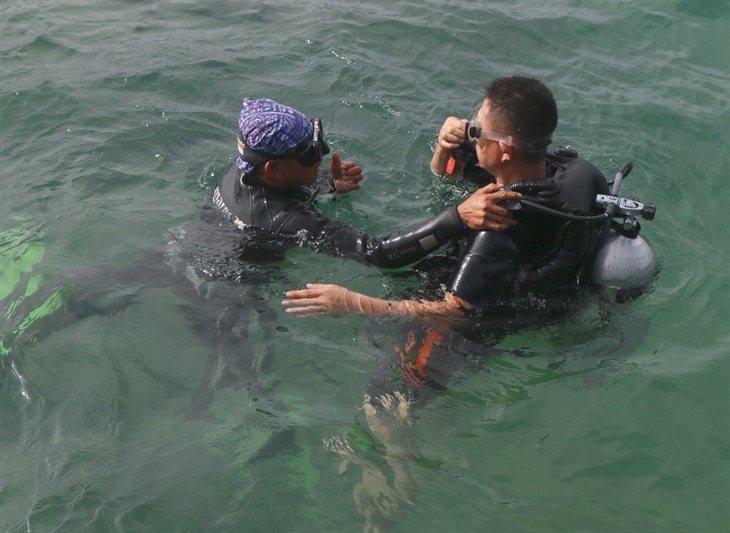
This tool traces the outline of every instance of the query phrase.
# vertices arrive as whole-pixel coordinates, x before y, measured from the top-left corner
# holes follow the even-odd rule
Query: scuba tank
[[[621,168],[613,181],[611,195],[598,195],[596,199],[597,206],[606,208],[607,219],[597,247],[591,270],[591,279],[598,284],[625,292],[640,292],[646,289],[654,278],[658,269],[651,247],[639,234],[641,227],[635,216],[640,216],[645,220],[653,220],[656,212],[656,206],[652,204],[643,204],[635,200],[620,197],[619,192],[623,178],[627,176],[633,166],[631,162],[627,162]]]

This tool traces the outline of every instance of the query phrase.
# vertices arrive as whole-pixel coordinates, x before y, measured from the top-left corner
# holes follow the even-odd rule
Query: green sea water
[[[213,346],[190,325],[197,309],[169,287],[116,289],[131,304],[36,333],[43,317],[65,314],[75,286],[53,280],[103,265],[132,266],[186,223],[194,220],[234,153],[238,110],[243,96],[270,97],[323,120],[331,148],[364,166],[363,190],[319,204],[322,212],[380,236],[438,212],[467,194],[462,184],[437,178],[427,170],[435,135],[447,115],[468,115],[491,78],[518,73],[540,78],[554,91],[561,114],[555,144],[572,146],[611,177],[626,160],[635,165],[621,192],[658,205],[656,219],[641,224],[662,268],[653,291],[601,314],[592,308],[555,326],[513,334],[500,342],[502,357],[492,358],[488,347],[472,347],[473,366],[455,373],[447,389],[415,408],[402,461],[412,476],[412,500],[392,531],[649,532],[722,532],[730,530],[730,256],[727,173],[730,166],[730,2],[721,0],[310,1],[154,1],[4,0],[0,5],[0,322],[0,530],[41,532],[362,531],[365,522],[352,499],[366,472],[394,479],[384,447],[368,428],[361,407],[366,383],[404,333],[386,323],[355,317],[298,320],[286,315],[279,303],[285,291],[310,281],[339,283],[379,297],[415,289],[417,280],[300,249],[287,251],[265,283],[249,281],[224,286],[251,307],[232,324],[241,345]],[[354,454],[348,462],[324,444],[334,438],[350,442]],[[195,417],[189,415],[208,379],[218,384]],[[103,269],[91,281],[104,285]]]

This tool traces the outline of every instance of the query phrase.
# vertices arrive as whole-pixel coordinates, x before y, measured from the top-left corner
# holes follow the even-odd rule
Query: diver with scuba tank
[[[653,220],[656,212],[656,205],[620,197],[619,193],[622,181],[632,171],[632,162],[626,162],[618,172],[613,180],[607,184],[612,188],[610,194],[600,194],[595,197],[595,207],[601,213],[590,217],[577,215],[570,207],[575,205],[577,190],[564,181],[548,180],[528,180],[511,184],[507,189],[525,194],[518,202],[509,201],[499,204],[513,212],[521,209],[537,211],[565,220],[602,223],[602,229],[592,245],[593,252],[583,264],[582,276],[599,285],[615,290],[617,299],[622,300],[634,297],[646,291],[657,273],[657,265],[651,248],[639,234],[641,226],[637,219]],[[440,129],[430,166],[433,173],[439,176],[456,176],[481,186],[494,182],[495,178],[486,170],[479,166],[474,143],[470,142],[470,129],[474,128],[473,120],[478,112],[478,106],[466,120],[455,117],[448,117]],[[578,154],[571,146],[546,151],[546,166],[553,168],[553,174],[566,158],[577,158]]]
[[[592,281],[624,289],[643,287],[653,279],[656,268],[650,248],[638,235],[637,214],[652,220],[655,207],[618,198],[618,189],[628,167],[614,180],[612,191],[601,171],[569,149],[548,151],[558,119],[556,103],[550,90],[539,80],[519,76],[496,79],[486,87],[484,100],[467,121],[451,118],[442,126],[431,167],[436,173],[451,173],[468,168],[468,179],[500,190],[522,192],[520,198],[499,202],[506,212],[496,220],[504,231],[476,231],[468,234],[466,247],[442,300],[384,300],[353,292],[337,285],[309,284],[306,289],[289,291],[283,303],[289,312],[302,316],[349,313],[459,317],[476,312],[505,312],[527,298],[554,301],[577,292],[582,285]],[[478,170],[467,160],[457,161],[452,155],[471,157],[478,162]],[[616,257],[619,253],[631,250],[631,257]],[[624,247],[626,238],[639,246]],[[623,218],[624,224],[617,223],[616,218]]]

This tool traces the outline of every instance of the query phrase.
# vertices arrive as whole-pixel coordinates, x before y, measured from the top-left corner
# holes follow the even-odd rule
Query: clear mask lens
[[[505,143],[510,146],[512,145],[512,136],[506,135],[483,128],[481,122],[478,112],[481,107],[477,107],[468,118],[466,128],[467,137],[471,142],[476,144],[478,139],[482,139]]]

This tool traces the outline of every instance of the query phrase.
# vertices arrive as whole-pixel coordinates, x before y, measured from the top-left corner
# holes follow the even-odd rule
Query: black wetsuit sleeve
[[[377,238],[344,223],[325,218],[304,204],[298,202],[275,215],[272,230],[282,234],[296,234],[301,245],[337,256],[386,268],[395,268],[407,265],[422,259],[429,253],[450,240],[462,237],[466,232],[455,206],[432,218],[381,238]]]
[[[517,272],[515,266],[518,255],[517,245],[509,234],[505,232],[482,231],[474,233],[467,246],[467,252],[463,257],[458,269],[449,286],[448,291],[474,305],[484,308],[490,304],[506,297],[511,291]]]
[[[428,220],[411,226],[382,238],[377,238],[346,224],[322,217],[311,205],[311,190],[299,187],[282,190],[267,186],[253,178],[245,182],[239,179],[235,167],[224,174],[213,196],[213,202],[239,229],[256,228],[291,241],[296,244],[334,255],[386,268],[396,268],[416,262],[438,247],[453,239],[460,238],[467,233],[455,206]]]

